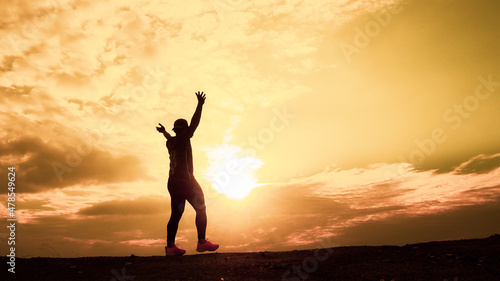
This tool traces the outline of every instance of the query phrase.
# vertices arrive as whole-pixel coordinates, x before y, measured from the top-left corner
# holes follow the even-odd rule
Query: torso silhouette
[[[171,138],[167,140],[166,145],[169,152],[170,162],[170,168],[169,175],[170,177],[183,178],[189,179],[193,178],[193,167],[192,150],[190,142],[190,138],[192,137],[192,133],[185,132],[185,134],[181,134]]]

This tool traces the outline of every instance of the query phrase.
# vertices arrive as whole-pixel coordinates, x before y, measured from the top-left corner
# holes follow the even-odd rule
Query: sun
[[[209,165],[204,172],[205,178],[212,183],[212,187],[220,193],[224,194],[233,199],[244,199],[250,192],[254,188],[265,184],[259,184],[255,176],[255,172],[265,163],[262,160],[244,153],[241,147],[234,145],[221,145],[214,148],[209,148],[205,149],[208,157]]]

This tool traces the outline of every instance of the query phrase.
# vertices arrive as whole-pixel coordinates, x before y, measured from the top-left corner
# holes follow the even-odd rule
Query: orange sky
[[[154,128],[160,121],[169,131],[177,118],[190,119],[196,106],[195,91],[204,91],[207,97],[200,125],[192,141],[196,176],[204,190],[208,209],[208,239],[221,244],[220,252],[319,248],[325,240],[341,245],[403,244],[422,241],[484,237],[500,232],[499,214],[500,186],[500,114],[499,31],[498,1],[428,1],[370,0],[260,1],[224,0],[202,1],[107,1],[95,2],[51,0],[45,1],[5,1],[0,4],[0,122],[2,126],[0,145],[1,182],[0,215],[7,217],[7,166],[16,167],[17,255],[21,257],[44,256],[162,255],[171,203],[166,188],[169,163],[164,139]],[[188,253],[194,253],[196,233],[193,208],[187,207],[176,240]],[[1,255],[7,254],[7,229],[0,230]]]

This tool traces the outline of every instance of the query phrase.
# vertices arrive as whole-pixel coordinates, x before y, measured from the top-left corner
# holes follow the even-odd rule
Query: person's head
[[[177,134],[179,134],[183,132],[188,128],[188,124],[187,120],[183,119],[178,119],[174,122],[174,126],[173,131]]]

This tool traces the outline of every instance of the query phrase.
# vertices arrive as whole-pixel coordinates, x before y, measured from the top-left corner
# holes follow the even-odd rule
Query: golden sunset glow
[[[243,149],[240,147],[232,145],[224,145],[208,150],[207,154],[209,161],[209,165],[205,172],[206,178],[208,181],[212,183],[212,187],[220,193],[225,194],[230,198],[239,199],[243,199],[256,187],[263,185],[258,183],[258,181],[255,177],[255,173],[264,163],[259,159],[243,154]]]
[[[254,251],[275,251],[314,248],[327,239],[341,245],[400,245],[424,241],[484,237],[500,232],[500,142],[499,1],[333,0],[248,1],[236,0],[146,0],[122,1],[25,0],[0,2],[0,187],[0,215],[9,219],[7,167],[16,167],[17,256],[21,257],[49,256],[54,257],[163,255],[171,202],[167,187],[169,157],[164,136],[154,129],[161,122],[170,134],[176,118],[191,120],[197,104],[195,92],[203,90],[206,95],[201,121],[191,141],[195,176],[203,190],[208,218],[207,238],[221,245],[219,252]],[[187,205],[175,241],[193,255],[196,245],[195,210]],[[6,254],[7,229],[4,224],[0,231],[1,255]]]

